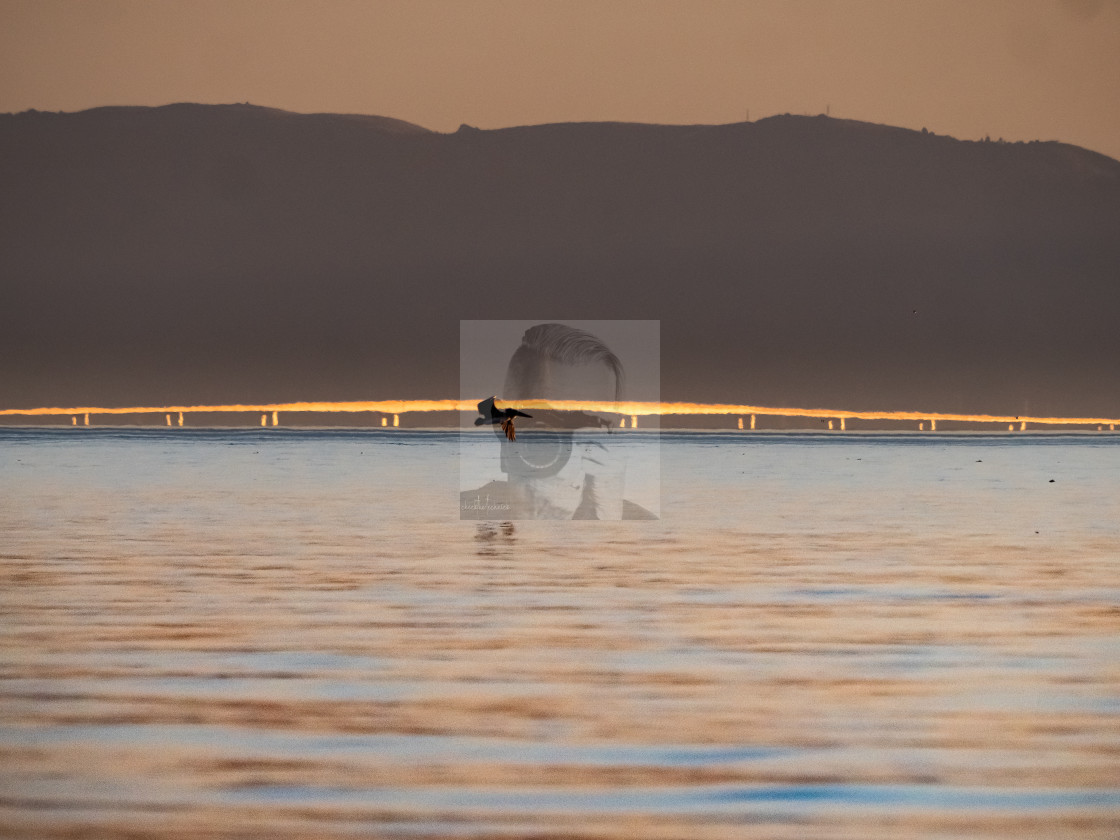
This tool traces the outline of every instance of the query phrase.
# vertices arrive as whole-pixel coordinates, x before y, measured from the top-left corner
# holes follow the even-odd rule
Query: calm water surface
[[[899,435],[661,434],[660,522],[459,522],[457,433],[386,431],[0,429],[0,837],[457,837],[780,838],[1117,837],[1120,833],[1120,434]]]

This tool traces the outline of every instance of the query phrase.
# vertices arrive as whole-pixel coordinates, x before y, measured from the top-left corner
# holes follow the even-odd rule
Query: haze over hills
[[[661,318],[663,398],[667,400],[964,412],[1120,416],[1120,161],[1061,143],[966,142],[922,132],[822,117],[781,116],[732,125],[563,124],[441,134],[385,117],[295,114],[247,105],[183,105],[0,115],[0,407],[438,398],[458,395],[458,319]]]

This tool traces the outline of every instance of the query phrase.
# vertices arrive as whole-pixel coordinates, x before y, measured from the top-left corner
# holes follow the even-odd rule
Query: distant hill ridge
[[[922,131],[819,116],[779,115],[744,124],[672,126],[625,123],[569,123],[441,133],[388,117],[295,113],[250,105],[177,104],[154,108],[115,106],[68,114],[34,112],[0,115],[0,404],[116,404],[444,397],[456,394],[459,318],[662,318],[664,399],[964,412],[1111,415],[1120,407],[1120,161],[1059,142],[963,141]]]
[[[1120,162],[1100,153],[1054,140],[1006,141],[1002,139],[977,141],[959,140],[948,135],[844,118],[836,118],[824,115],[796,115],[788,113],[761,118],[753,122],[721,124],[669,124],[626,122],[581,122],[549,123],[484,130],[464,123],[455,133],[474,132],[525,132],[554,130],[608,128],[694,131],[724,129],[732,127],[775,127],[800,129],[807,132],[819,131],[822,123],[834,132],[846,129],[897,139],[919,136],[966,144],[995,144],[1001,146],[1044,146],[1051,150],[1062,149],[1072,160],[1081,161],[1096,174],[1120,178]],[[226,114],[237,119],[247,116],[339,121],[363,125],[374,130],[398,134],[438,134],[432,130],[416,124],[385,116],[324,112],[304,113],[246,103],[224,104],[175,103],[159,106],[109,105],[77,112],[54,112],[31,109],[23,112],[0,114],[0,119],[33,117],[96,118],[107,115],[170,116],[196,118],[202,115]]]
[[[400,120],[382,116],[355,114],[315,113],[308,114],[246,103],[212,105],[192,103],[177,103],[160,106],[136,106],[124,105],[102,106],[78,112],[46,112],[33,109],[15,114],[0,114],[0,119],[7,117],[53,117],[98,119],[102,117],[128,115],[155,118],[168,117],[196,119],[202,116],[226,115],[236,118],[254,117],[263,118],[285,118],[311,120],[331,119],[360,124],[376,130],[392,133],[430,133],[428,129]]]

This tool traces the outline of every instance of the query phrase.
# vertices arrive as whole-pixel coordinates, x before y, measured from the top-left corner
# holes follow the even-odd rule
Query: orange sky
[[[0,0],[0,111],[81,109],[108,104],[222,103],[244,101],[299,111],[357,112],[392,116],[446,132],[466,123],[485,128],[559,121],[610,120],[679,123],[722,123],[783,113],[820,113],[929,130],[962,138],[1057,139],[1120,157],[1120,3],[1115,0],[896,0],[689,2],[594,0],[571,2],[378,0]]]

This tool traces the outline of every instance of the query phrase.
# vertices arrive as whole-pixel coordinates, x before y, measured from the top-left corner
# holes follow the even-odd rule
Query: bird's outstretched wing
[[[502,430],[510,441],[515,440],[515,433],[512,419],[516,416],[531,417],[530,415],[512,408],[498,409],[495,405],[496,397],[492,396],[477,404],[480,417],[474,420],[475,425],[492,424],[499,424]]]

